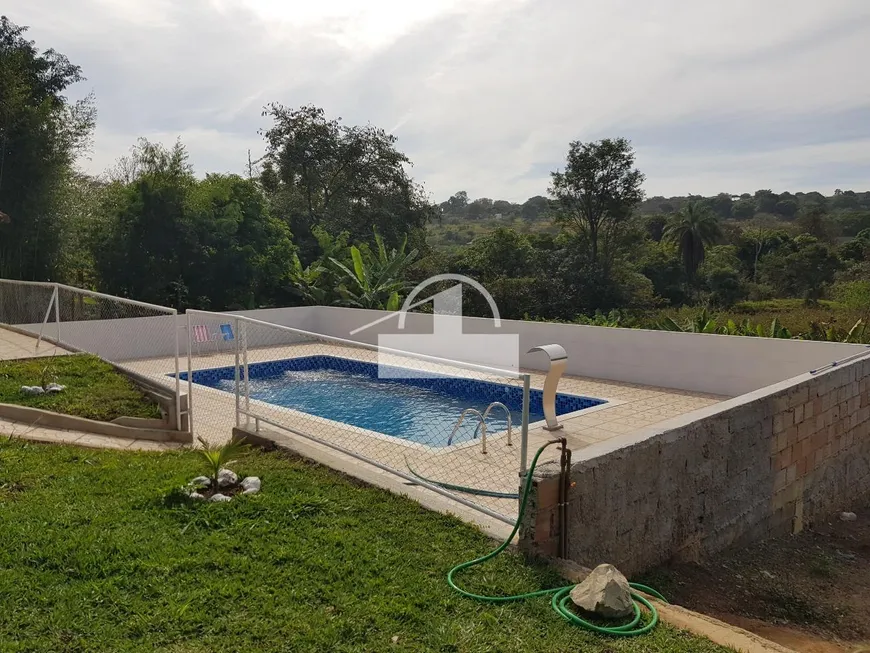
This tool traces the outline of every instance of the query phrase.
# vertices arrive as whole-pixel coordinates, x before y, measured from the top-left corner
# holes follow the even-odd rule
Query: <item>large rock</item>
[[[261,488],[261,480],[257,477],[246,477],[241,481],[240,486],[243,490],[245,494],[253,494],[258,492]]]
[[[227,502],[231,501],[231,497],[220,493],[216,493],[209,498],[209,502]]]
[[[571,598],[575,605],[587,611],[595,613],[607,618],[619,618],[631,616],[634,610],[627,579],[611,564],[602,564],[595,568],[584,581],[574,587],[570,594]]]
[[[238,483],[238,477],[236,473],[228,469],[224,468],[219,470],[218,477],[218,488],[226,488],[234,486]]]
[[[191,485],[195,487],[201,487],[208,488],[211,484],[211,479],[206,476],[198,476],[191,480]]]

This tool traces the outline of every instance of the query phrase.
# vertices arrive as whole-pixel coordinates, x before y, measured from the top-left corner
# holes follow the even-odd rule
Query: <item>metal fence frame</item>
[[[194,425],[193,341],[193,318],[199,316],[232,324],[235,333],[234,368],[235,424],[241,428],[243,421],[248,428],[252,420],[255,433],[259,431],[261,422],[316,443],[375,467],[449,498],[507,524],[513,524],[516,518],[503,515],[461,495],[407,473],[402,470],[308,432],[278,422],[253,410],[250,399],[248,349],[248,324],[288,333],[313,341],[321,341],[342,346],[389,354],[452,367],[522,380],[522,417],[520,445],[520,457],[517,486],[527,469],[530,390],[530,374],[388,348],[308,331],[235,314],[190,309],[186,311],[188,339],[187,392],[190,423]]]
[[[175,409],[175,423],[177,428],[181,429],[182,421],[182,414],[187,414],[190,421],[190,410],[182,410],[179,360],[180,356],[180,347],[179,328],[176,309],[93,291],[53,282],[41,282],[5,279],[0,279],[0,285],[40,288],[52,290],[37,337],[36,350],[48,339],[46,331],[54,312],[55,336],[53,342],[62,347],[78,351],[82,351],[75,343],[63,340],[62,323],[60,309],[59,294],[61,290],[85,297],[104,300],[122,305],[143,309],[168,316],[173,316],[175,380],[174,387]],[[17,326],[10,323],[9,326]],[[121,320],[126,318],[116,318]]]

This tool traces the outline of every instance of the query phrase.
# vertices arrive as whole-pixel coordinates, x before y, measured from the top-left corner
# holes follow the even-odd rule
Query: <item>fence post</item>
[[[249,423],[249,419],[250,405],[249,371],[248,358],[247,325],[247,323],[243,322],[242,324],[243,344],[242,342],[243,352],[244,376],[245,408],[246,416],[246,427]]]
[[[187,322],[187,380],[188,386],[187,403],[188,425],[192,438],[194,433],[193,412],[192,406],[193,402],[192,395],[192,389],[193,385],[192,380],[193,375],[192,362],[192,350],[191,341],[192,337],[191,326],[191,314],[189,310],[186,312]]]
[[[182,427],[180,389],[180,363],[179,358],[180,354],[179,337],[180,324],[178,318],[177,309],[172,315],[175,342],[174,347],[175,383],[175,399],[176,413],[175,417],[176,423],[176,430],[182,431]]]
[[[59,304],[59,288],[58,284],[55,284],[54,291],[54,299],[55,317],[56,323],[57,337],[56,341],[58,345],[61,343],[60,321]]]
[[[236,316],[234,319],[235,343],[235,368],[234,372],[235,386],[235,423],[237,428],[240,427],[240,410],[241,406],[240,389],[240,361],[241,335],[239,327],[239,320]]]
[[[520,456],[520,477],[524,479],[527,469],[528,443],[529,418],[530,402],[530,375],[526,373],[523,377],[522,412],[521,437]]]

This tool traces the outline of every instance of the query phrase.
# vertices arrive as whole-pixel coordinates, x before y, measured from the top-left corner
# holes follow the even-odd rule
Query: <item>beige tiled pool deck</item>
[[[520,428],[515,424],[511,446],[505,432],[490,434],[487,440],[487,453],[483,453],[479,439],[447,447],[440,441],[436,447],[418,444],[252,399],[249,412],[284,428],[279,430],[263,421],[260,426],[288,442],[303,445],[308,452],[321,453],[321,461],[341,459],[349,470],[365,464],[291,432],[304,433],[405,472],[412,470],[425,478],[502,493],[516,493],[520,460]],[[565,375],[560,382],[559,392],[604,399],[606,403],[558,418],[565,427],[555,432],[545,431],[541,422],[529,425],[529,459],[539,446],[553,438],[565,437],[569,447],[574,451],[722,401],[725,397],[670,389]],[[216,444],[227,440],[236,421],[234,393],[194,384],[192,403],[194,435]],[[368,349],[335,345],[322,342],[306,342],[248,350],[249,363],[316,355],[329,355],[377,363],[377,352]],[[394,359],[388,362],[415,369],[520,386],[520,379],[406,358]],[[123,366],[173,388],[175,363],[172,357],[124,362]],[[3,358],[20,357],[22,351],[31,355],[36,340],[0,329],[0,336],[7,345],[0,353]],[[193,370],[234,366],[235,351],[193,356]],[[511,498],[475,497],[473,501],[504,517],[516,515],[517,501]],[[98,446],[99,436],[68,433],[42,433],[42,439]],[[532,388],[542,389],[545,375],[528,369]],[[559,450],[552,446],[541,462],[558,460]],[[140,447],[111,441],[107,438],[106,447],[135,449]],[[181,362],[182,372],[188,368],[184,357]],[[0,431],[9,429],[0,421]],[[188,391],[185,381],[181,391]]]

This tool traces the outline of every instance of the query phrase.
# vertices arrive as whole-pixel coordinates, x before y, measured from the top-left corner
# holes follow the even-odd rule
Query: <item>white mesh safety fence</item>
[[[58,284],[0,279],[0,322],[33,337],[34,354],[43,354],[53,348],[54,353],[84,352],[94,354],[129,371],[154,387],[175,396],[172,424],[184,426],[184,400],[180,396],[182,387],[175,374],[179,369],[179,349],[186,346],[187,338],[183,320],[179,319],[174,309]]]
[[[519,474],[523,471],[528,420],[528,375],[405,352],[392,351],[239,316],[188,310],[192,377],[182,374],[192,398],[194,434],[207,440],[226,439],[228,422],[255,431],[272,430],[335,450],[434,490],[511,524],[517,509]]]

